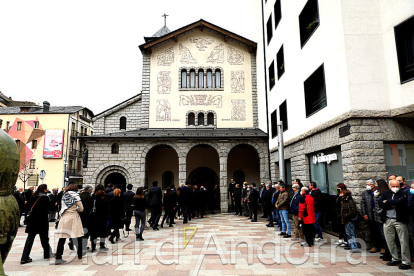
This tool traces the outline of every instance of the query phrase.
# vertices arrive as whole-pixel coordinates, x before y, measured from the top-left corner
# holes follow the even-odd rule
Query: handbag
[[[59,214],[59,216],[55,223],[55,228],[57,231],[58,227],[60,220],[61,216]]]
[[[31,223],[31,216],[32,218],[31,214],[33,210],[33,209],[40,198],[40,196],[39,196],[35,203],[33,205],[30,210],[26,216],[26,222],[27,224]]]

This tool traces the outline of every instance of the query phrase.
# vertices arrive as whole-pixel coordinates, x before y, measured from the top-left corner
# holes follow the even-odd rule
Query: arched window
[[[216,88],[220,88],[221,86],[221,73],[220,69],[216,69],[215,74],[215,86]]]
[[[208,112],[207,119],[207,124],[210,125],[214,125],[214,115],[211,111],[209,114]]]
[[[112,144],[111,149],[111,153],[114,154],[118,154],[119,152],[119,145],[117,143],[113,143],[115,144]]]
[[[181,71],[181,87],[183,88],[187,88],[187,72],[185,69]]]
[[[207,70],[207,88],[212,88],[212,70],[208,69],[210,70]]]
[[[191,70],[190,73],[190,86],[191,88],[195,88],[195,84],[196,80],[195,75],[195,70]]]
[[[188,125],[195,125],[195,114],[193,113],[189,113],[188,116]]]
[[[203,126],[204,124],[204,113],[199,113],[198,116],[198,124],[199,126]]]
[[[126,126],[127,122],[126,116],[125,118],[124,116],[120,118],[120,130],[126,130]]]
[[[204,88],[204,72],[201,68],[198,72],[198,88]]]
[[[162,189],[166,189],[170,187],[172,185],[174,185],[174,176],[173,172],[169,171],[165,171],[162,176]]]

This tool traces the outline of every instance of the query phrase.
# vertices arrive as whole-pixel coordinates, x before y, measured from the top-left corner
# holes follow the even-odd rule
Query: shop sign
[[[324,155],[322,152],[321,154],[315,155],[313,157],[313,162],[314,164],[323,163],[331,163],[331,161],[335,161],[338,160],[337,155],[336,153],[331,154],[327,155]]]

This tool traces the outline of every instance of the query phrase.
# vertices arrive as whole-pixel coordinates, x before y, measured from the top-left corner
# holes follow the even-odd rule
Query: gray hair
[[[88,185],[87,185],[85,186],[84,186],[83,190],[86,191],[93,190],[92,186]]]
[[[365,182],[371,185],[374,185],[376,183],[371,179],[370,179]]]
[[[267,184],[266,186],[269,188],[273,187],[272,186],[272,184]]]
[[[307,187],[303,187],[300,189],[307,193],[309,190]]]
[[[299,189],[301,187],[297,184],[293,184],[292,187],[293,188]]]

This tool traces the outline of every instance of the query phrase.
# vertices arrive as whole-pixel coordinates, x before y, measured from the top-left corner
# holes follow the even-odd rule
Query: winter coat
[[[274,192],[272,196],[272,203],[275,207],[277,201],[280,194],[280,190],[278,190]]]
[[[391,190],[390,190],[383,192],[378,201],[379,205],[383,210],[382,214],[381,214],[383,221],[386,221],[387,217],[386,218],[387,210],[389,210],[395,208],[396,210],[396,218],[397,222],[400,222],[407,223],[409,218],[407,211],[408,196],[407,196],[406,192],[405,192],[401,190],[394,194]],[[385,203],[383,202],[386,201]]]
[[[122,222],[122,220],[125,216],[124,203],[121,197],[119,196],[114,196],[110,201],[109,203],[110,207],[110,221],[109,225],[110,229],[122,229],[124,226]]]
[[[105,192],[106,194],[105,199],[109,201],[114,197],[113,191],[114,190],[109,187],[108,186],[105,190]]]
[[[341,200],[341,224],[346,224],[353,221],[351,220],[358,214],[357,211],[356,204],[352,198],[352,196],[348,195],[349,196],[342,197]]]
[[[250,190],[249,197],[249,201],[252,205],[256,206],[258,202],[259,194],[259,192],[255,186],[254,188]]]
[[[280,192],[279,196],[275,205],[278,207],[278,210],[288,210],[289,200],[289,195],[287,191],[282,191],[284,192]]]
[[[206,191],[202,188],[201,187],[197,193],[197,199],[199,203],[201,209],[202,208],[206,208],[207,202],[207,195],[208,197],[207,191]]]
[[[361,207],[362,214],[363,216],[367,215],[369,220],[374,220],[374,213],[372,205],[372,191],[365,190],[362,194]]]
[[[158,186],[154,186],[149,189],[148,198],[150,206],[162,205],[162,189]]]
[[[84,210],[82,202],[79,199],[76,203],[64,211],[59,221],[58,228],[55,235],[55,238],[76,238],[84,236],[83,227],[80,216],[79,216],[78,212],[82,212]]]
[[[311,190],[309,194],[313,197],[315,204],[315,213],[322,213],[323,211],[322,195],[322,194],[319,188],[315,188],[317,189]]]
[[[174,209],[175,205],[175,199],[173,194],[168,195],[166,194],[165,193],[163,202],[164,210],[166,211],[170,211]]]
[[[373,212],[374,216],[374,218],[375,222],[379,223],[383,223],[385,222],[382,217],[382,213],[384,210],[379,205],[379,199],[381,195],[380,193],[376,191],[376,193],[374,193],[374,199],[375,207]]]
[[[292,197],[292,199],[290,203],[290,210],[293,215],[298,215],[299,209],[299,203],[302,196],[301,197],[300,191],[297,191]]]
[[[21,193],[17,192],[13,194],[16,199],[17,202],[19,206],[20,214],[25,213],[25,203],[26,199],[25,197],[25,193]]]
[[[84,228],[89,229],[90,223],[90,214],[93,207],[93,201],[92,196],[88,193],[90,192],[84,192],[80,194],[81,201],[83,206],[83,211],[79,213],[83,227]]]
[[[314,205],[314,200],[312,196],[308,194],[307,195],[301,196],[299,202],[299,206],[298,215],[299,219],[303,220],[304,225],[305,224],[312,224],[316,222],[315,216]]]
[[[109,215],[109,201],[101,198],[97,198],[94,202],[95,208],[96,208],[96,212],[95,213],[91,213],[91,220],[90,229],[89,229],[92,237],[107,237],[107,223]]]
[[[131,191],[128,191],[124,193],[124,205],[125,211],[132,211],[133,208],[130,206],[132,205],[135,194],[135,193]]]
[[[272,213],[273,209],[272,200],[272,196],[273,194],[271,189],[265,191],[262,198],[263,202],[264,215],[267,216],[268,216]]]
[[[30,212],[30,218],[29,217],[26,219],[27,225],[25,232],[31,234],[48,233],[49,229],[49,224],[48,211],[53,210],[53,204],[45,194],[38,193],[39,195],[35,197],[31,197],[27,204],[28,205],[28,212]],[[32,212],[29,211],[32,207]]]
[[[242,197],[242,191],[239,187],[238,189],[236,188],[233,192],[233,197],[236,202],[240,202]]]

